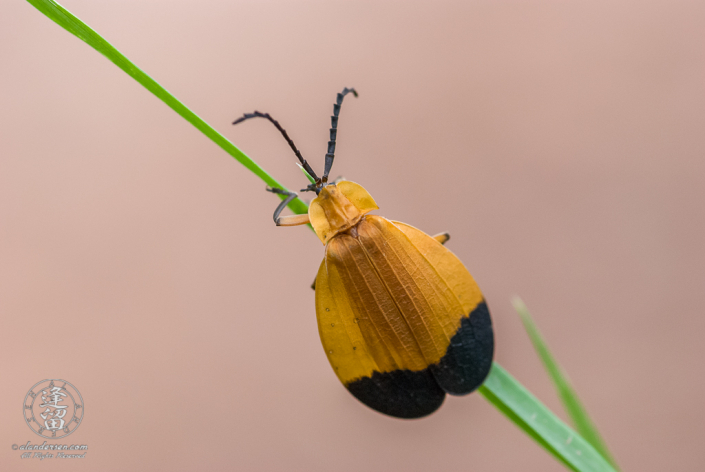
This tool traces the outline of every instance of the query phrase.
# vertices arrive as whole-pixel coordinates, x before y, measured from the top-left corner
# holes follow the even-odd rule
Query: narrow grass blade
[[[491,372],[485,382],[478,391],[513,422],[569,468],[577,472],[616,472],[612,466],[590,443],[564,423],[556,416],[498,364],[494,363]]]
[[[214,142],[249,170],[259,177],[271,187],[285,188],[233,144],[177,99],[148,75],[140,69],[97,33],[70,12],[54,1],[50,0],[27,0],[37,9],[59,25],[88,44],[103,55],[160,99]],[[295,213],[307,213],[307,205],[298,198],[289,203],[289,208]]]
[[[315,184],[316,182],[314,178],[307,172],[301,164],[297,163],[298,166],[304,174],[311,184]]]
[[[543,364],[555,386],[562,402],[576,429],[580,434],[585,439],[612,464],[615,469],[619,470],[615,460],[609,451],[605,443],[578,397],[576,392],[561,368],[551,354],[537,327],[534,323],[526,305],[516,296],[512,301],[514,307],[519,314],[526,330]]]

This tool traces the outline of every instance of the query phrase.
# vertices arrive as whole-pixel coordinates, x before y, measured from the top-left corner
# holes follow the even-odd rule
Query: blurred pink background
[[[267,111],[280,121],[316,169],[322,168],[335,92],[354,85],[361,95],[343,104],[334,172],[364,185],[380,204],[379,214],[412,224],[430,233],[451,232],[450,248],[464,261],[484,291],[495,321],[498,361],[564,419],[560,403],[509,301],[513,294],[521,295],[625,471],[703,471],[705,431],[704,343],[705,229],[705,5],[701,2],[523,2],[65,1],[66,6],[288,187],[299,189],[306,184],[285,141],[263,119],[232,127],[229,123],[244,112]],[[389,419],[361,405],[338,383],[319,344],[311,284],[323,254],[321,243],[307,228],[276,228],[270,218],[278,199],[264,192],[264,184],[109,61],[23,2],[6,3],[0,21],[0,405],[0,470],[181,471],[430,471],[434,470],[561,471],[562,466],[478,395],[450,399],[434,416],[416,422]],[[57,443],[89,445],[85,460],[23,460],[11,445],[43,441],[23,424],[21,405],[28,388],[45,378],[63,378],[77,387],[86,402],[84,421],[75,433]]]

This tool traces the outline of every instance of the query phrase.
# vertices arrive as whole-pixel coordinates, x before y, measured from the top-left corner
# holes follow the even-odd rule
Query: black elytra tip
[[[491,368],[494,349],[494,342],[490,315],[486,304],[483,300],[468,316],[463,318],[444,355],[439,362],[420,371],[396,370],[389,372],[373,372],[371,376],[358,379],[345,385],[350,393],[367,406],[377,411],[397,418],[412,419],[424,417],[436,411],[443,403],[446,393],[453,395],[465,395],[475,390],[484,382]]]
[[[346,385],[349,392],[367,406],[379,412],[395,417],[405,419],[414,419],[426,416],[437,410],[443,403],[446,393],[439,387],[428,368],[421,371],[398,370],[384,373],[374,372],[371,377],[363,377]]]
[[[468,316],[461,319],[461,325],[451,339],[445,354],[439,362],[429,367],[440,387],[446,392],[452,395],[466,395],[477,389],[484,381],[491,369],[494,351],[494,341],[492,325],[489,311],[486,302],[482,301]]]

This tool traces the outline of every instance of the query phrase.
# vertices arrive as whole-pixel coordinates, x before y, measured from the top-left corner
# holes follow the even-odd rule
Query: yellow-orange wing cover
[[[479,387],[489,372],[493,355],[493,334],[488,308],[475,281],[458,258],[437,241],[414,227],[368,214],[350,231],[338,234],[327,241],[324,258],[316,278],[316,309],[320,336],[327,356],[339,379],[354,396],[371,408],[389,415],[404,418],[417,418],[430,414],[440,406],[446,394],[465,395]]]

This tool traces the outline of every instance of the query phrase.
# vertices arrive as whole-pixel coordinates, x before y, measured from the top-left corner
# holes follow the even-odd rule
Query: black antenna
[[[330,140],[328,143],[328,148],[327,153],[325,156],[325,162],[324,173],[321,179],[322,183],[326,183],[333,163],[335,150],[338,120],[340,110],[343,99],[348,93],[352,93],[356,98],[358,94],[354,88],[344,88],[342,92],[337,94],[336,102],[334,105],[334,111],[331,119]]]
[[[245,114],[240,118],[231,123],[234,125],[238,124],[248,119],[259,117],[265,118],[271,122],[281,133],[301,163],[301,164],[307,173],[318,182],[320,182],[320,180],[307,162],[303,157],[287,133],[276,120],[275,120],[267,113],[263,113],[256,111],[250,114]],[[342,100],[339,93],[339,104]]]

